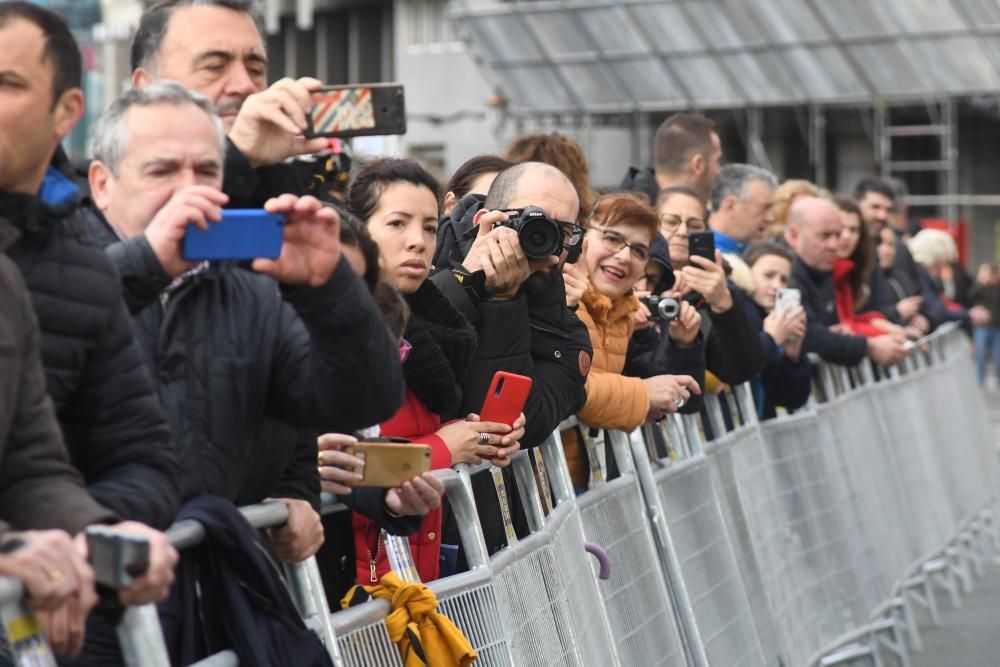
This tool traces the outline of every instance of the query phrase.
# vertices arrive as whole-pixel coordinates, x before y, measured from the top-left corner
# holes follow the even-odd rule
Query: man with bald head
[[[840,322],[835,303],[833,271],[842,224],[838,208],[830,200],[814,197],[798,198],[789,211],[785,239],[796,255],[791,281],[792,286],[800,290],[808,321],[803,351],[817,353],[826,361],[846,365],[857,365],[867,356],[880,365],[892,365],[902,360],[907,353],[903,343],[888,335],[872,338],[837,332]]]
[[[484,206],[469,223],[453,222],[458,243],[441,249],[435,261],[439,270],[431,279],[476,327],[481,339],[463,385],[465,412],[479,412],[495,371],[502,370],[532,377],[533,385],[524,411],[528,422],[521,447],[537,447],[564,419],[581,409],[586,399],[584,387],[593,352],[587,328],[566,305],[562,266],[576,261],[582,244],[583,229],[575,224],[580,208],[576,190],[565,174],[550,165],[526,161],[501,172],[492,184]],[[530,205],[538,207],[563,230],[562,245],[557,256],[528,260],[515,232],[508,223]],[[505,545],[502,527],[483,524],[488,548],[493,552]],[[476,488],[476,502],[496,505],[496,493],[489,483],[485,489]],[[503,330],[506,336],[486,336],[484,332]],[[511,479],[507,489],[515,490]]]

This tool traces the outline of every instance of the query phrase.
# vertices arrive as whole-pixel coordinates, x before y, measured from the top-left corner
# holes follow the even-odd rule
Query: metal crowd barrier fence
[[[0,662],[10,658],[14,664],[35,667],[55,667],[57,663],[35,615],[26,602],[24,588],[21,582],[9,577],[0,577],[0,623],[3,627],[2,637],[4,641],[0,649]],[[3,655],[9,651],[10,655]]]
[[[315,558],[310,558],[302,562],[284,566],[286,583],[304,621],[320,638],[336,665],[340,662],[330,613]],[[129,667],[167,667],[171,664],[155,605],[127,608],[118,628],[118,635],[125,663]],[[241,514],[256,530],[283,525],[288,517],[287,507],[278,501],[240,508]],[[174,547],[180,550],[197,545],[205,539],[205,528],[195,521],[185,520],[174,524],[167,532],[167,536]],[[231,650],[224,650],[193,664],[199,667],[229,667],[239,665],[238,655]]]
[[[918,609],[937,621],[937,594],[943,589],[955,605],[972,586],[984,556],[1000,546],[1000,525],[995,516],[1000,471],[985,408],[962,335],[949,327],[922,341],[903,365],[886,372],[866,363],[854,369],[818,364],[814,399],[796,413],[759,424],[748,385],[706,397],[705,418],[714,437],[708,442],[699,417],[676,415],[631,434],[612,432],[588,442],[588,451],[610,451],[620,475],[607,482],[601,473],[590,489],[576,497],[556,431],[536,452],[519,452],[511,462],[531,534],[488,558],[470,486],[471,475],[487,473],[489,466],[436,472],[445,484],[471,569],[427,584],[439,599],[439,608],[468,636],[483,665],[832,665],[888,651],[906,666],[910,649],[920,649]],[[402,665],[385,623],[390,605],[381,599],[329,614],[313,560],[292,570],[288,585],[310,627],[321,635],[337,667]],[[159,665],[155,613],[150,608],[128,610],[122,644],[136,652],[128,664]],[[254,526],[281,524],[283,504],[244,509]],[[197,526],[176,526],[170,534],[182,546],[196,536]],[[610,574],[587,555],[586,549],[611,559]],[[222,655],[213,664],[235,664],[234,656]]]
[[[905,662],[916,635],[912,601],[925,605],[934,618],[934,586],[943,587],[955,601],[971,581],[992,515],[998,468],[978,387],[960,333],[947,329],[924,341],[905,366],[878,381],[871,367],[849,369],[821,365],[817,400],[801,412],[757,425],[749,389],[741,386],[719,397],[707,397],[706,413],[717,438],[703,447],[690,420],[675,419],[664,429],[666,438],[677,432],[676,421],[685,422],[687,441],[672,447],[683,459],[674,463],[634,439],[632,449],[651,518],[661,538],[661,561],[675,599],[690,601],[674,607],[694,664],[828,664],[888,649]],[[721,400],[736,427],[726,432]]]

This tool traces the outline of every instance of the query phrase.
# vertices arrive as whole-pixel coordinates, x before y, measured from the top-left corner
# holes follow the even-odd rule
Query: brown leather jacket
[[[27,290],[16,267],[3,252],[16,239],[17,233],[10,224],[0,218],[0,533],[9,527],[17,529],[62,528],[73,534],[90,524],[114,521],[114,515],[100,505],[88,494],[78,473],[70,464],[46,389],[39,351],[39,330]]]

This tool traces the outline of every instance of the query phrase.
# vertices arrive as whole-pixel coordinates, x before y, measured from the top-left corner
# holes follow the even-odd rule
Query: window
[[[403,14],[402,18],[405,38],[405,46],[410,49],[439,48],[453,46],[459,41],[453,30],[451,20],[447,13],[448,5],[447,0],[411,0],[402,4]]]

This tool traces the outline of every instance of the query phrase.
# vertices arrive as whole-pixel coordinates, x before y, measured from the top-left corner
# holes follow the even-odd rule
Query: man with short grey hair
[[[763,239],[773,221],[772,209],[775,190],[779,183],[774,174],[765,169],[747,164],[730,164],[723,166],[711,190],[712,213],[708,223],[715,236],[716,247],[723,253],[742,254],[749,242]]]
[[[213,494],[235,502],[258,502],[267,497],[281,499],[289,508],[289,522],[273,534],[279,557],[290,563],[312,556],[324,539],[316,508],[319,488],[315,439],[298,441],[292,460],[274,466],[273,443],[259,436],[267,419],[301,430],[348,432],[391,418],[402,401],[402,379],[397,347],[364,285],[340,254],[338,215],[314,198],[286,195],[266,202],[265,209],[285,215],[285,237],[278,260],[255,259],[250,265],[187,262],[181,255],[181,244],[189,224],[206,229],[220,219],[228,197],[221,191],[223,150],[219,119],[205,98],[171,81],[128,91],[111,106],[93,130],[94,161],[88,174],[95,206],[89,220],[90,231],[117,264],[145,360],[157,381],[157,392],[177,435],[182,498]],[[414,514],[412,498],[396,491],[380,495],[365,514],[391,522],[386,512]]]

